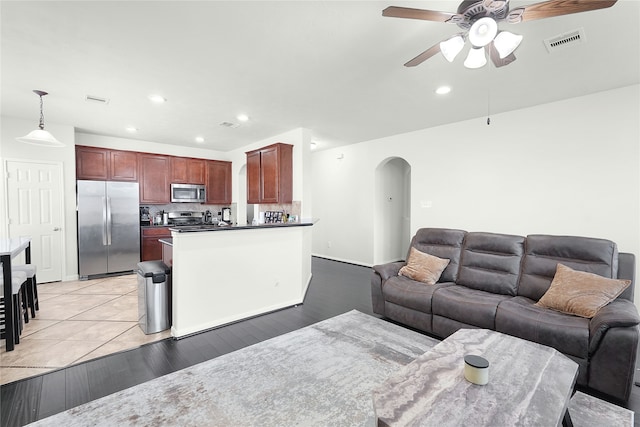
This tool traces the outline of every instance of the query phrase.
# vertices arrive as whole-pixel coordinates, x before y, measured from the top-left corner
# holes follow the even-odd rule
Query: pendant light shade
[[[467,57],[464,62],[464,66],[467,68],[474,69],[482,67],[487,63],[485,52],[485,47],[480,47],[478,48],[471,48],[469,52]]]
[[[457,35],[453,37],[440,43],[440,50],[443,55],[447,60],[447,61],[452,62],[464,46],[464,40],[461,35]]]
[[[474,47],[483,47],[490,43],[495,37],[497,33],[497,22],[493,19],[489,17],[484,17],[474,22],[469,31],[469,39]]]
[[[16,138],[17,141],[34,145],[49,147],[63,147],[66,145],[54,138],[48,131],[44,130],[43,100],[42,97],[48,94],[46,92],[38,90],[33,90],[40,98],[40,117],[39,128],[30,132],[25,136]]]
[[[512,53],[519,45],[523,39],[523,35],[517,35],[506,31],[502,31],[494,38],[494,45],[499,54],[500,58],[502,59],[506,57]]]

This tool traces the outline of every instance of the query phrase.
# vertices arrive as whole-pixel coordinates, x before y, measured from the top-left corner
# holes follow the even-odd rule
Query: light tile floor
[[[155,334],[145,335],[137,324],[138,315],[137,296],[137,275],[129,275],[80,281],[38,284],[39,303],[40,309],[24,328],[20,338],[20,344],[16,345],[14,351],[6,352],[4,339],[0,347],[0,385],[113,353],[137,347],[143,344],[160,340],[170,336],[169,330]]]

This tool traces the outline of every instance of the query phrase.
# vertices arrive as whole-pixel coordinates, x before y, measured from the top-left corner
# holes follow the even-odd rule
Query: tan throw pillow
[[[411,247],[409,257],[406,265],[401,268],[398,274],[433,286],[438,280],[450,261],[449,259],[442,259],[419,251],[413,247]]]
[[[548,308],[558,311],[591,319],[599,310],[619,296],[630,284],[630,280],[609,279],[592,273],[577,271],[558,263],[554,278],[548,290],[535,305]]]

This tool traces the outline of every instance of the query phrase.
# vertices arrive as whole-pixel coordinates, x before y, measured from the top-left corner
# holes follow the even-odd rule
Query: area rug
[[[229,427],[264,426],[377,426],[371,392],[394,372],[437,344],[437,340],[354,310],[350,312],[167,375],[38,421],[32,426],[110,426],[220,426]],[[612,425],[631,426],[635,417],[633,412],[577,392],[571,402],[570,411],[576,427]]]

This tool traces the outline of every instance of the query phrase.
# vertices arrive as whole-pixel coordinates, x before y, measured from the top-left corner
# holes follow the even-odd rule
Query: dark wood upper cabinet
[[[292,203],[293,176],[292,159],[293,146],[288,144],[277,143],[272,145],[255,150],[246,153],[247,157],[247,202],[252,204],[271,203]]]
[[[232,168],[231,162],[210,160],[206,162],[206,195],[207,203],[212,204],[221,204],[223,205],[230,204],[232,199],[231,194],[232,188],[231,184]]]
[[[109,161],[110,159],[109,167],[110,175],[109,180],[122,181],[138,182],[138,152],[110,150]]]
[[[144,153],[139,153],[138,161],[139,165],[139,173],[140,203],[159,204],[165,204],[170,203],[170,175],[171,157]]]
[[[79,180],[109,180],[109,150],[101,148],[78,146],[76,148],[76,178]]]
[[[114,150],[96,147],[76,146],[76,178],[80,180],[101,180],[137,182],[138,165],[137,162],[138,152]]]
[[[206,180],[206,160],[200,159],[180,157],[171,157],[171,176],[172,174],[171,183],[196,184],[205,184]]]

